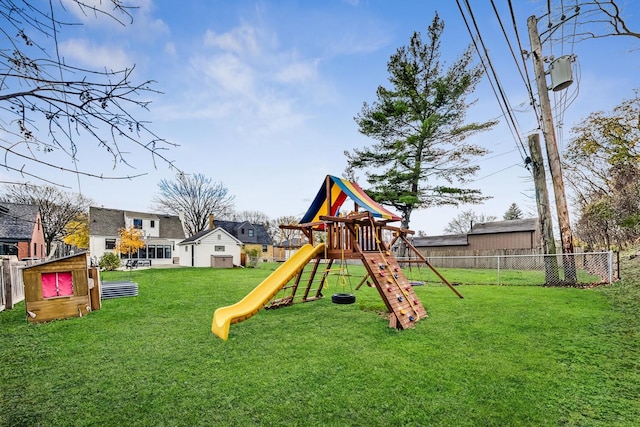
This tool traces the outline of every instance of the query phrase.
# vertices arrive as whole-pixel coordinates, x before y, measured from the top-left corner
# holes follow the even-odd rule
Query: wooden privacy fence
[[[28,263],[9,258],[3,258],[0,268],[0,311],[7,309],[11,309],[18,303],[25,299],[22,269]]]

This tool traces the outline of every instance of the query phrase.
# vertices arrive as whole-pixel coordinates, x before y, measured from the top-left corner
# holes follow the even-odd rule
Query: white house
[[[204,230],[178,243],[178,249],[181,266],[206,267],[229,267],[241,265],[241,252],[243,243],[221,227],[215,227],[217,228]]]
[[[176,254],[177,244],[185,239],[185,233],[180,218],[176,216],[109,209],[94,207],[90,207],[89,214],[89,248],[92,259],[97,261],[105,252],[115,252],[119,229],[133,227],[141,231],[145,246],[132,256],[133,260],[142,261],[152,266],[178,263],[178,254]]]

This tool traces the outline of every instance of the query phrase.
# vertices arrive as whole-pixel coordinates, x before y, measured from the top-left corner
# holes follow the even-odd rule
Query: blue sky
[[[133,24],[124,27],[108,20],[77,16],[86,25],[63,31],[59,42],[65,61],[83,66],[119,68],[136,65],[135,80],[156,80],[155,88],[164,94],[153,97],[149,112],[139,112],[157,134],[180,146],[165,154],[187,173],[201,173],[224,184],[235,197],[236,210],[259,210],[273,218],[285,215],[303,216],[326,174],[342,175],[347,162],[342,152],[374,143],[360,134],[353,119],[365,102],[374,102],[377,85],[388,86],[386,63],[398,47],[407,44],[413,31],[425,32],[436,10],[445,22],[442,59],[449,65],[471,40],[455,1],[412,0],[396,1],[368,0],[284,1],[209,1],[139,0]],[[441,234],[448,222],[464,209],[501,218],[511,203],[517,203],[526,214],[535,214],[532,179],[523,165],[523,153],[506,125],[494,94],[485,78],[471,98],[478,100],[468,112],[470,122],[500,118],[501,124],[471,140],[493,152],[477,163],[482,167],[471,186],[494,198],[484,204],[423,210],[412,214],[411,228],[432,235]],[[561,115],[561,150],[570,136],[570,128],[592,111],[608,111],[640,86],[640,40],[622,37],[553,45],[553,55],[575,53],[574,83],[565,93],[572,101]],[[80,167],[115,175],[147,173],[143,178],[117,182],[70,176],[59,178],[72,188],[93,199],[98,206],[149,212],[160,178],[172,179],[175,173],[160,162],[155,170],[147,153],[132,151],[130,161],[136,169],[120,165],[115,170],[98,148],[89,144],[80,148]],[[473,0],[469,1],[503,87],[515,111],[523,141],[537,127],[528,96],[489,2]],[[530,48],[526,28],[527,17],[546,13],[547,1],[513,1],[520,36],[525,49]],[[619,0],[630,25],[640,22],[640,0]],[[495,1],[513,39],[515,40],[506,1]],[[562,27],[569,35],[573,28],[568,22]]]

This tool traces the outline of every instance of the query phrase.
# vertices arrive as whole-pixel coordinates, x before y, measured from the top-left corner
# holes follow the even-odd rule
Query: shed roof
[[[428,247],[451,246],[468,246],[467,235],[465,234],[455,234],[453,235],[427,236],[421,237],[413,237],[412,244],[416,247]]]
[[[467,234],[471,235],[486,234],[508,233],[513,232],[536,231],[538,226],[538,218],[527,218],[525,219],[508,220],[474,224],[471,231]]]
[[[7,203],[1,201],[0,206],[0,238],[27,241],[31,240],[39,211],[39,207],[35,205]]]

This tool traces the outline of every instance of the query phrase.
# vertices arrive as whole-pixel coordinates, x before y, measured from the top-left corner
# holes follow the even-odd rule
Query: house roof
[[[25,240],[30,241],[32,237],[39,211],[39,207],[35,205],[19,204],[0,202],[0,238],[16,240]]]
[[[183,230],[182,223],[179,217],[169,215],[112,209],[95,207],[90,207],[89,214],[89,235],[116,236],[119,229],[125,227],[125,217],[132,217],[156,220],[159,225],[159,238],[170,239],[184,239],[185,235]]]
[[[119,229],[125,226],[124,211],[120,210],[102,208],[94,207],[90,207],[89,212],[89,235],[95,235],[114,236],[118,234],[118,229]]]
[[[214,220],[214,227],[220,227],[239,240],[243,243],[256,244],[263,244],[272,245],[273,243],[271,238],[267,232],[266,228],[261,224],[252,224],[247,221],[242,222],[219,220]],[[250,226],[255,229],[256,233],[252,239],[246,234],[242,234],[240,231],[244,226]]]
[[[451,246],[468,246],[467,235],[465,234],[456,234],[454,235],[426,236],[424,237],[414,237],[412,240],[412,244],[416,247],[428,247]]]
[[[221,227],[215,227],[217,228],[203,230],[193,235],[178,243],[180,245],[192,243],[199,241],[203,239],[210,234],[214,233],[218,231],[228,235],[230,237],[235,240],[240,244],[243,243],[238,239],[229,233],[228,231]]]
[[[536,231],[538,226],[538,218],[527,218],[525,219],[508,220],[474,224],[471,231],[467,234],[471,235],[504,233],[529,231]]]

